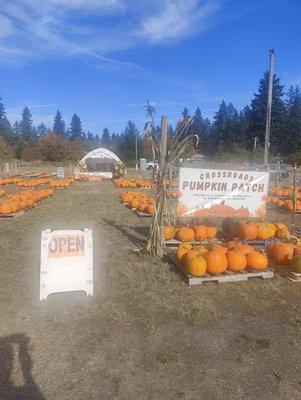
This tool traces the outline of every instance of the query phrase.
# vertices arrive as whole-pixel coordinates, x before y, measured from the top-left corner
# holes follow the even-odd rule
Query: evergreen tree
[[[53,131],[53,132],[62,137],[66,136],[65,129],[65,123],[63,119],[62,120],[62,115],[58,109],[57,112],[54,118]]]
[[[30,111],[28,107],[24,107],[22,114],[22,119],[21,117],[20,125],[21,139],[26,142],[31,142],[35,140],[36,139],[34,133],[32,116]]]
[[[254,98],[251,103],[250,112],[250,122],[248,134],[248,142],[249,148],[252,148],[254,142],[254,138],[257,137],[257,141],[260,147],[264,145],[267,106],[268,94],[268,86],[269,76],[268,72],[265,72],[263,78],[259,81],[258,93],[254,93]],[[280,79],[274,74],[273,81],[272,103],[271,118],[271,123],[270,142],[271,146],[270,151],[273,153],[277,153],[282,147],[282,141],[285,140],[286,116],[286,108],[283,99],[284,92],[283,90],[284,86],[280,84]]]
[[[109,130],[106,128],[104,128],[103,131],[101,141],[101,146],[105,148],[110,148],[111,143],[111,139]]]
[[[36,127],[38,137],[40,138],[47,132],[47,128],[45,124],[44,123],[40,123],[37,128]]]
[[[1,103],[2,99],[0,95],[0,136],[4,139],[6,143],[13,143],[13,142],[15,138],[14,137],[13,130],[10,123],[7,118],[5,109],[4,104]]]
[[[175,132],[171,124],[169,124],[167,129],[168,135],[170,138],[173,138],[175,134]]]
[[[74,113],[71,120],[70,125],[70,131],[69,135],[72,140],[81,138],[83,133],[82,130],[81,121],[77,114]]]
[[[294,88],[291,86],[287,94],[287,100],[286,104],[287,110],[287,116],[286,137],[280,146],[280,150],[282,154],[288,155],[296,152],[301,150],[301,93],[299,87]]]
[[[182,113],[181,112],[182,118],[187,119],[191,117],[190,114],[189,110],[185,107]]]
[[[97,149],[100,145],[100,141],[101,143],[99,135],[97,133],[94,138],[95,144]]]
[[[127,160],[135,160],[135,152],[136,138],[137,136],[138,152],[138,159],[142,152],[142,146],[141,139],[139,135],[139,132],[134,122],[132,121],[128,121],[124,132],[121,136],[122,148],[122,154],[124,159]]]

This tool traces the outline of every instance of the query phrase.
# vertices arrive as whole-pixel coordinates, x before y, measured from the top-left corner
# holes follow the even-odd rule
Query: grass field
[[[56,192],[54,197],[45,201],[15,220],[0,220],[0,247],[1,251],[0,276],[0,399],[94,400],[133,399],[171,400],[218,399],[269,399],[296,400],[301,398],[300,355],[300,286],[276,275],[274,280],[254,279],[248,282],[221,284],[209,283],[196,287],[184,286],[182,276],[169,265],[142,251],[134,251],[145,245],[150,221],[140,219],[120,203],[119,194],[121,190],[108,183],[77,183],[69,189]],[[94,296],[89,298],[80,293],[50,295],[45,303],[38,300],[39,277],[40,239],[41,230],[46,229],[76,229],[89,228],[93,230],[94,258]],[[289,213],[273,211],[267,218],[290,221]],[[301,228],[301,216],[297,215],[297,225]]]

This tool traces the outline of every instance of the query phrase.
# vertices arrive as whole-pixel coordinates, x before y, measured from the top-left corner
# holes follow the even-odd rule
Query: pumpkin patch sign
[[[93,295],[93,260],[92,237],[92,231],[88,229],[82,230],[44,230],[41,235],[41,255],[40,278],[40,300],[46,300],[47,296],[52,293],[75,291],[84,291],[88,295]]]
[[[264,217],[266,210],[266,200],[268,192],[269,174],[265,172],[225,170],[212,169],[180,168],[179,191],[180,193],[177,210],[178,216],[209,217],[215,217]]]

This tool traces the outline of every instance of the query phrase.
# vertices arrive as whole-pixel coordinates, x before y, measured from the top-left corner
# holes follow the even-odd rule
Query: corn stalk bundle
[[[197,146],[199,138],[197,135],[187,135],[188,130],[194,120],[192,118],[181,121],[181,124],[178,124],[175,133],[175,138],[171,143],[170,148],[164,157],[159,170],[156,187],[156,210],[153,216],[150,229],[150,235],[147,247],[147,250],[153,254],[163,258],[163,251],[165,244],[163,232],[164,220],[168,221],[169,224],[173,223],[176,217],[175,213],[167,194],[167,186],[171,169],[175,162],[186,149],[189,145],[194,144]],[[162,150],[158,139],[155,133],[154,115],[155,111],[148,101],[146,108],[147,115],[150,120],[149,125],[153,128],[148,131],[148,138],[152,146],[153,160],[155,163],[156,158],[160,160],[162,156]]]

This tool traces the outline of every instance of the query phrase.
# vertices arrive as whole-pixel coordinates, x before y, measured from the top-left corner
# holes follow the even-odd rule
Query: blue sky
[[[36,124],[43,121],[51,128],[55,112],[59,108],[68,124],[74,111],[81,117],[84,130],[99,134],[105,126],[112,131],[120,132],[128,119],[133,119],[140,129],[144,126],[145,116],[142,107],[148,99],[156,106],[158,116],[166,114],[174,125],[185,105],[193,112],[199,105],[204,116],[211,119],[223,99],[240,108],[249,102],[268,63],[268,49],[276,48],[276,73],[280,75],[284,84],[301,84],[301,55],[300,51],[301,33],[301,1],[296,0],[82,0],[0,0],[0,90],[9,118],[13,122],[19,118],[24,104],[30,108]]]

